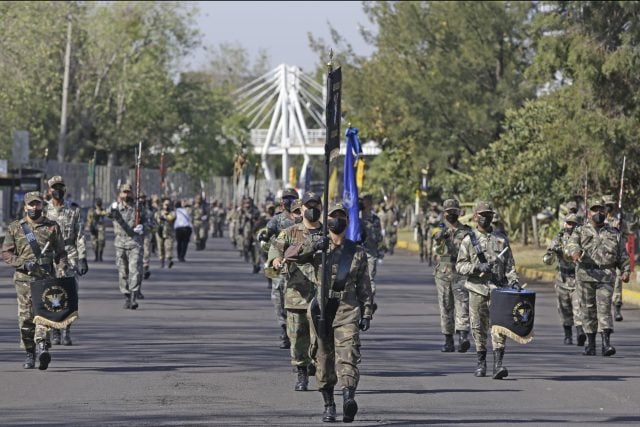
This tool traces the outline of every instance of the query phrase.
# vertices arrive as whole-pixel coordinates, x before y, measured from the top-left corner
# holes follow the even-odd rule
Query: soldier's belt
[[[602,265],[598,265],[597,263],[593,262],[589,262],[583,263],[585,262],[580,262],[579,264],[582,269],[602,269],[600,270],[616,268],[614,267],[618,266],[615,263]]]
[[[347,291],[341,291],[339,292],[331,290],[328,290],[327,294],[327,298],[332,299],[342,299],[343,295],[347,294]]]
[[[575,275],[575,268],[559,268],[559,270],[562,276],[569,276],[574,277]]]

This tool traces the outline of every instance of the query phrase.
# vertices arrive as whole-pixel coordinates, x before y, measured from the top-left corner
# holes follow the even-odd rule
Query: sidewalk
[[[623,303],[638,306],[640,306],[640,275],[636,272],[632,272],[630,280],[628,284],[623,284],[623,292],[622,290]],[[532,280],[547,282],[552,283],[555,279],[555,273],[549,272],[545,272],[526,267],[516,266],[517,273],[522,277]],[[418,243],[404,240],[398,240],[396,247],[418,253],[419,249]]]

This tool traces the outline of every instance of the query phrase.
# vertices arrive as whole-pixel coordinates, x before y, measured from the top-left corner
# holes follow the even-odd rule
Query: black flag
[[[340,132],[341,110],[341,68],[340,67],[329,72],[327,80],[326,120],[326,129],[327,135],[325,149],[325,155],[330,159],[337,157],[339,153],[341,136]]]
[[[34,323],[44,325],[55,328],[64,328],[69,325],[78,318],[78,305],[77,284],[74,277],[58,278],[35,280],[30,283],[34,318]]]

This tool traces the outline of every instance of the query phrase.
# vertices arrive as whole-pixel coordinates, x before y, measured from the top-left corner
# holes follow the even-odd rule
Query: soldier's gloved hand
[[[630,272],[626,271],[621,274],[621,281],[625,283],[628,283],[630,279]]]
[[[111,207],[112,212],[113,210],[117,210],[118,206],[118,203],[117,202],[113,202],[111,206]]]
[[[259,233],[258,238],[259,241],[263,242],[267,241],[267,234],[266,230],[264,230]]]
[[[520,284],[519,281],[515,280],[508,285],[513,289],[514,289],[521,292],[522,288]]]
[[[29,273],[33,273],[39,270],[39,267],[37,263],[33,261],[27,261],[24,263],[24,267]]]
[[[329,238],[326,236],[321,236],[315,240],[312,247],[314,251],[318,251],[327,249],[329,246]]]
[[[141,224],[139,224],[133,228],[134,233],[139,234],[137,235],[142,235],[144,232],[144,226]]]
[[[445,239],[446,237],[446,230],[442,229],[444,230],[441,230],[434,235],[434,239],[439,242]]]
[[[81,258],[80,260],[79,258],[78,269],[78,274],[81,276],[85,275],[89,270],[88,265],[87,259],[85,258]]]
[[[491,265],[488,263],[479,263],[474,267],[474,271],[477,273],[481,273],[483,274],[491,272]]]
[[[359,325],[359,329],[363,331],[367,331],[370,327],[370,319],[368,318],[362,318],[360,321]]]
[[[203,215],[202,217],[201,215],[201,221],[207,221],[208,217],[207,215]]]

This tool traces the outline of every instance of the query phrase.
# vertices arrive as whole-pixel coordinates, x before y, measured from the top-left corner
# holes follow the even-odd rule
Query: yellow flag
[[[357,163],[356,180],[356,185],[360,191],[363,187],[364,180],[365,174],[365,163],[364,159],[358,159]]]
[[[289,183],[291,187],[296,187],[297,185],[297,177],[296,168],[292,166],[290,167],[289,168]]]
[[[329,183],[328,195],[329,201],[334,200],[337,198],[338,185],[338,181],[337,168],[334,167],[332,172],[330,176]]]

